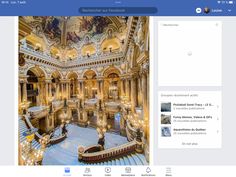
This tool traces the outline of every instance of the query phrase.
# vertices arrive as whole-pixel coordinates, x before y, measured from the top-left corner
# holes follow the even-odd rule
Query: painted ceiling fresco
[[[94,16],[72,17],[60,17],[54,16],[56,17],[48,16],[34,16],[32,17],[22,17],[26,19],[25,20],[36,28],[36,33],[41,34],[39,33],[44,33],[46,37],[48,37],[50,41],[53,40],[60,40],[63,31],[63,27],[65,26],[66,30],[66,39],[75,43],[82,41],[85,35],[89,36],[91,38],[95,36],[96,35],[102,34],[108,26],[108,25],[112,23],[112,22],[109,18],[100,16]],[[66,24],[65,25],[63,24],[66,20]],[[41,24],[42,25],[37,25],[37,23]]]
[[[75,22],[73,27],[69,28],[68,29],[67,36],[67,40],[70,40],[74,42],[74,43],[78,42],[82,40],[85,34],[91,37],[96,36],[94,35],[102,34],[108,26],[108,25],[112,23],[108,18],[99,16],[96,16],[92,17],[73,17],[76,19],[71,20],[71,22]],[[89,40],[88,38],[87,40]]]
[[[76,58],[79,53],[75,52],[78,48],[82,49],[82,55],[84,56],[88,53],[91,55],[95,53],[95,49],[90,48],[96,48],[92,45],[97,42],[102,42],[101,45],[104,51],[108,51],[110,49],[106,46],[112,46],[113,51],[114,50],[119,48],[120,40],[124,39],[126,33],[128,17],[120,16],[107,17],[99,16],[74,16],[70,17],[64,16],[23,16],[24,21],[32,27],[32,34],[28,39],[33,43],[37,43],[37,45],[41,47],[43,51],[46,47],[50,48],[50,53],[53,57],[58,58]],[[104,43],[104,36],[106,40]],[[103,41],[100,40],[102,37]]]

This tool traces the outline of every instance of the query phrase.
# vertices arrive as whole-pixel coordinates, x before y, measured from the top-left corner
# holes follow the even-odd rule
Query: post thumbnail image
[[[145,165],[149,165],[149,18],[144,16],[114,16],[110,17],[96,16],[74,16],[70,17],[64,16],[20,16],[19,21],[19,70],[18,100],[19,156],[19,165]]]

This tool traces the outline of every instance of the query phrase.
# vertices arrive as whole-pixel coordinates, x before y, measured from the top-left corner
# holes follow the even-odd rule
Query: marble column
[[[82,93],[82,81],[79,81],[79,94],[81,97]]]
[[[63,83],[63,99],[66,98],[66,83]]]
[[[147,102],[147,75],[146,73],[142,73],[142,102],[143,110],[144,120],[147,120],[147,115],[148,109],[147,105],[148,107]]]
[[[98,78],[97,83],[97,94],[100,99],[100,80]]]
[[[60,99],[63,99],[63,85],[60,81],[59,86],[59,93]]]
[[[49,94],[48,96],[51,97],[52,95],[52,83],[50,81],[48,84],[49,89],[48,87],[49,91],[48,95]]]
[[[77,79],[75,82],[75,91],[76,97],[79,93],[79,83]]]
[[[124,86],[123,79],[122,77],[120,81],[121,85],[120,83],[121,89],[121,95],[120,93],[121,99],[124,95]]]
[[[42,82],[40,79],[38,82],[38,95],[40,102],[39,104],[42,105],[43,103],[43,91]]]
[[[18,103],[19,105],[22,101],[22,97],[21,88],[21,83],[19,81],[18,86]]]
[[[77,79],[76,86],[77,84],[76,93],[78,96],[80,93],[80,84],[78,80]]]
[[[49,97],[48,90],[48,83],[46,81],[45,86],[45,92],[46,100],[46,104],[48,104],[48,95]]]
[[[26,101],[27,101],[27,81],[24,81],[23,84],[23,102]]]
[[[37,105],[41,105],[40,93],[39,95],[40,91],[40,83],[36,83],[36,88],[38,91],[38,96],[36,96],[36,103]]]
[[[69,93],[70,91],[70,96],[73,95],[74,95],[74,81],[72,80],[73,81],[69,81],[69,91],[70,89]]]
[[[61,98],[59,96],[59,83],[56,83],[56,99],[57,99]]]
[[[126,96],[128,101],[130,101],[130,88],[129,79],[127,77],[126,82]]]
[[[126,89],[127,91],[126,86],[126,80],[127,79],[123,78],[123,92],[124,90],[123,96],[126,96]]]
[[[137,105],[137,90],[136,92],[137,88],[137,82],[136,84],[137,80],[136,76],[133,76],[131,80],[131,109],[134,114],[135,110],[135,109]]]
[[[77,84],[75,79],[74,81],[74,93],[72,94],[76,95]]]
[[[103,103],[104,100],[104,80],[101,80],[101,99]]]
[[[102,116],[103,122],[107,123],[107,114],[109,113],[103,112],[103,118]]]
[[[74,94],[74,84],[73,80],[71,81],[69,81],[69,94],[70,92],[69,99],[70,97],[70,96]]]
[[[72,94],[73,96],[73,82],[72,85],[72,90],[71,88],[70,81],[68,81],[68,99],[72,98],[71,97]]]
[[[83,100],[85,97],[85,85],[84,81],[81,81],[81,84],[82,88],[81,86],[82,91],[81,89],[82,95]]]
[[[69,99],[69,94],[70,96],[69,91],[69,83],[68,82],[64,85],[66,85],[66,98]]]
[[[138,76],[138,90],[137,88],[138,92],[138,106],[140,107],[142,104],[143,96],[142,92],[143,92],[142,82],[142,78],[141,74],[139,78]]]
[[[83,112],[83,121],[86,122],[88,121],[87,112],[85,109]]]

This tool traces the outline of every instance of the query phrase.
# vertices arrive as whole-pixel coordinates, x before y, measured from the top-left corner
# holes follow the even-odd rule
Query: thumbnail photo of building
[[[98,16],[63,17],[57,16],[21,16],[19,20],[19,51],[18,113],[19,165],[140,165],[149,165],[149,18],[135,16],[131,17],[119,16],[106,17]]]

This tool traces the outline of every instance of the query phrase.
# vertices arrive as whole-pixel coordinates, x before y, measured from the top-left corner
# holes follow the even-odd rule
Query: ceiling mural
[[[31,26],[34,28],[33,31],[35,34],[42,37],[43,34],[48,37],[48,38],[52,40],[57,38],[60,39],[61,33],[61,26],[60,19],[52,16],[24,16],[20,18],[22,18]]]
[[[95,36],[96,35],[104,33],[106,28],[108,27],[108,25],[112,23],[108,18],[99,16],[88,17],[82,16],[84,17],[72,17],[70,23],[74,24],[70,26],[68,24],[67,35],[67,40],[70,40],[76,43],[82,40],[83,40],[84,36],[87,35],[91,37],[91,38]],[[85,40],[89,40],[88,38]],[[90,41],[85,41],[88,42]]]
[[[58,18],[52,17],[41,17],[42,19],[42,29],[45,35],[46,35],[51,39],[60,38],[61,34],[61,30],[59,26],[60,24],[60,20]]]
[[[23,16],[24,21],[28,23],[33,29],[32,34],[34,40],[32,44],[33,46],[37,44],[41,46],[41,50],[47,49],[50,53],[52,57],[59,59],[65,59],[65,60],[77,58],[79,53],[72,50],[81,50],[86,48],[86,51],[81,51],[83,56],[91,55],[95,53],[95,49],[91,51],[87,46],[95,46],[95,42],[102,42],[102,51],[109,52],[109,51],[119,49],[120,45],[126,34],[127,24],[128,17],[120,17],[116,16],[112,17],[98,16],[74,16],[70,17],[64,16]],[[39,42],[34,42],[37,38],[41,38]],[[40,41],[45,41],[44,44]]]
[[[43,33],[51,40],[58,39],[60,39],[62,34],[63,28],[67,29],[66,30],[66,39],[75,43],[81,41],[84,37],[86,35],[90,36],[91,38],[97,35],[104,33],[109,24],[112,24],[112,22],[109,18],[100,16],[96,16],[70,17],[66,17],[40,16],[34,16],[30,17],[23,17],[27,22],[36,28],[34,32],[38,34]],[[66,21],[66,24],[63,24],[64,21]]]

